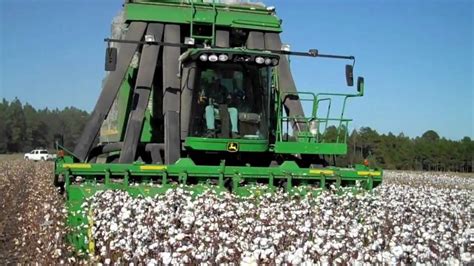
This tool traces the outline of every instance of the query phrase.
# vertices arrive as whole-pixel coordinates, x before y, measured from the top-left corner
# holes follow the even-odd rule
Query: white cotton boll
[[[184,239],[186,235],[182,233],[180,233],[176,236],[176,240],[180,241]]]
[[[443,232],[441,233],[445,232],[444,224],[439,224],[438,228],[437,228],[439,232]]]
[[[327,233],[325,230],[321,229],[317,231],[317,234],[318,236],[323,238],[324,237],[328,234]]]
[[[402,245],[402,247],[403,251],[408,253],[412,252],[413,246],[411,245]]]
[[[354,228],[350,230],[349,235],[351,238],[355,238],[358,237],[358,230],[355,228]]]
[[[403,254],[403,248],[401,246],[397,246],[392,249],[392,253],[393,253],[395,257],[400,258]]]
[[[332,229],[329,229],[327,232],[330,237],[332,237],[336,235],[336,230]]]
[[[460,257],[461,257],[461,261],[467,263],[473,262],[474,260],[474,256],[473,254],[468,252],[463,252],[465,253],[462,253]]]
[[[158,265],[158,262],[154,259],[150,259],[147,264],[147,266],[151,266]]]
[[[344,244],[337,242],[335,243],[331,243],[331,247],[336,250],[340,250],[344,245]]]
[[[265,238],[261,238],[259,243],[261,247],[265,248],[268,247],[269,243],[270,243],[269,239]]]
[[[130,210],[129,210],[126,209],[122,211],[119,217],[121,221],[122,219],[122,221],[125,220],[126,220],[130,218],[131,214]]]
[[[395,226],[394,228],[394,232],[397,234],[400,233],[401,230],[399,226]]]
[[[341,239],[345,237],[345,230],[340,230],[342,231],[336,232],[335,236],[337,239]]]
[[[173,237],[171,237],[168,241],[168,242],[170,245],[174,245],[176,243],[176,239]]]
[[[149,251],[150,250],[153,250],[157,248],[159,244],[158,243],[154,243],[148,246]]]
[[[320,257],[320,261],[321,265],[331,265],[329,264],[329,260],[328,256],[324,255]]]
[[[222,239],[227,239],[228,235],[226,232],[220,232],[219,234],[219,238]]]
[[[247,256],[243,257],[241,261],[241,265],[250,266],[257,265],[257,262],[255,258],[251,255],[252,256]]]
[[[114,222],[113,221],[110,225],[110,231],[112,232],[116,232],[118,229],[118,225]]]
[[[106,254],[107,249],[106,246],[102,246],[100,249],[100,252],[101,256],[105,256]]]
[[[253,256],[256,261],[265,257],[265,254],[263,250],[259,249],[255,249],[253,252]]]
[[[166,265],[167,265],[171,264],[172,260],[172,257],[170,253],[166,252],[162,252],[160,253],[161,261],[162,263]]]
[[[295,254],[289,254],[287,260],[290,264],[295,265],[299,265],[301,263],[302,259],[302,258]]]

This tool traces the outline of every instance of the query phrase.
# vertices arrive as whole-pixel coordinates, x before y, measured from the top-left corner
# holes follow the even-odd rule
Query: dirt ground
[[[0,264],[25,263],[38,262],[42,264],[56,264],[61,262],[66,262],[71,253],[66,246],[64,238],[66,232],[65,219],[64,199],[52,184],[52,176],[53,162],[33,162],[4,156],[0,162],[0,247]]]

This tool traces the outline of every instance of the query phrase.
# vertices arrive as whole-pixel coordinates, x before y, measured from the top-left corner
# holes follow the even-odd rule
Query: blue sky
[[[474,137],[474,88],[473,75],[474,3],[468,0],[392,1],[326,1],[294,0],[288,1],[266,0],[265,4],[276,6],[278,16],[283,19],[283,41],[291,45],[292,50],[307,50],[315,47],[322,53],[355,55],[357,59],[355,75],[364,75],[366,83],[366,97],[352,99],[345,113],[354,120],[353,127],[370,126],[382,133],[404,133],[409,136],[417,136],[429,129],[434,129],[442,136],[453,139],[460,139],[464,136]],[[100,92],[100,87],[103,76],[104,48],[103,38],[109,35],[111,18],[119,12],[122,0],[81,1],[65,0],[0,0],[0,96],[10,100],[17,97],[23,102],[28,102],[37,108],[74,106],[91,111]],[[291,57],[292,71],[300,90],[319,92],[323,91],[348,92],[355,90],[345,86],[344,73],[344,61]]]

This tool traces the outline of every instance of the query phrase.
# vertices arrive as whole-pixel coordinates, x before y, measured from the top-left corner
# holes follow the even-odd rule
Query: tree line
[[[473,172],[474,141],[466,137],[459,141],[451,140],[441,137],[434,130],[428,130],[421,137],[410,138],[401,133],[397,136],[391,133],[385,134],[380,134],[375,130],[368,127],[364,127],[351,131],[347,138],[348,152],[346,156],[340,156],[335,159],[337,165],[352,165],[368,159],[372,166],[377,166],[387,169],[411,170],[446,171]],[[5,136],[0,138],[0,153],[12,153],[25,152],[37,148],[54,149],[55,140],[63,139],[65,148],[73,149],[82,131],[89,116],[88,112],[72,107],[68,107],[62,110],[57,109],[51,110],[47,108],[37,110],[27,103],[23,105],[17,98],[10,102],[4,99],[0,104],[0,136]],[[325,139],[328,142],[335,141],[338,134],[337,128],[333,126],[327,128]],[[341,138],[347,133],[343,128],[339,133]]]
[[[434,130],[428,130],[420,137],[411,138],[406,136],[402,133],[395,135],[391,133],[385,134],[380,134],[375,130],[368,127],[363,127],[357,130],[353,130],[348,136],[347,142],[348,146],[348,151],[347,155],[336,158],[336,165],[351,165],[362,162],[367,158],[371,166],[380,167],[384,169],[407,170],[444,171],[469,172],[473,172],[474,156],[474,142],[471,138],[466,136],[461,141],[451,140],[439,136]],[[326,133],[327,141],[330,142],[336,140],[338,133],[337,127],[332,126],[327,129]],[[346,134],[344,128],[339,133],[341,138]]]
[[[22,104],[17,98],[10,102],[4,99],[0,104],[0,137],[0,153],[14,153],[31,151],[32,149],[43,148],[53,150],[55,141],[62,139],[64,140],[64,147],[73,148],[81,134],[89,115],[88,113],[73,107],[68,107],[62,110],[56,109],[51,110],[47,108],[38,110],[29,104]]]

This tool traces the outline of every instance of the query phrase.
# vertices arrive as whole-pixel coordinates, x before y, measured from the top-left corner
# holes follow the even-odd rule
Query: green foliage
[[[64,145],[70,149],[74,148],[77,141],[89,116],[87,112],[78,109],[73,107],[69,107],[62,110],[50,110],[46,108],[41,110],[37,110],[28,103],[23,105],[17,98],[10,103],[4,99],[0,104],[0,136],[5,136],[0,138],[0,153],[5,153],[26,152],[36,148],[46,148],[53,149],[55,141],[59,138],[65,139]]]
[[[348,152],[347,156],[339,158],[338,162],[342,164],[346,161],[350,164],[361,163],[367,157],[373,166],[379,166],[385,169],[412,170],[443,171],[473,172],[474,142],[469,137],[465,137],[460,141],[448,140],[439,136],[437,132],[430,130],[426,131],[422,136],[412,139],[403,135],[403,132],[397,136],[391,133],[381,135],[371,128],[365,127],[351,133],[348,140]]]

